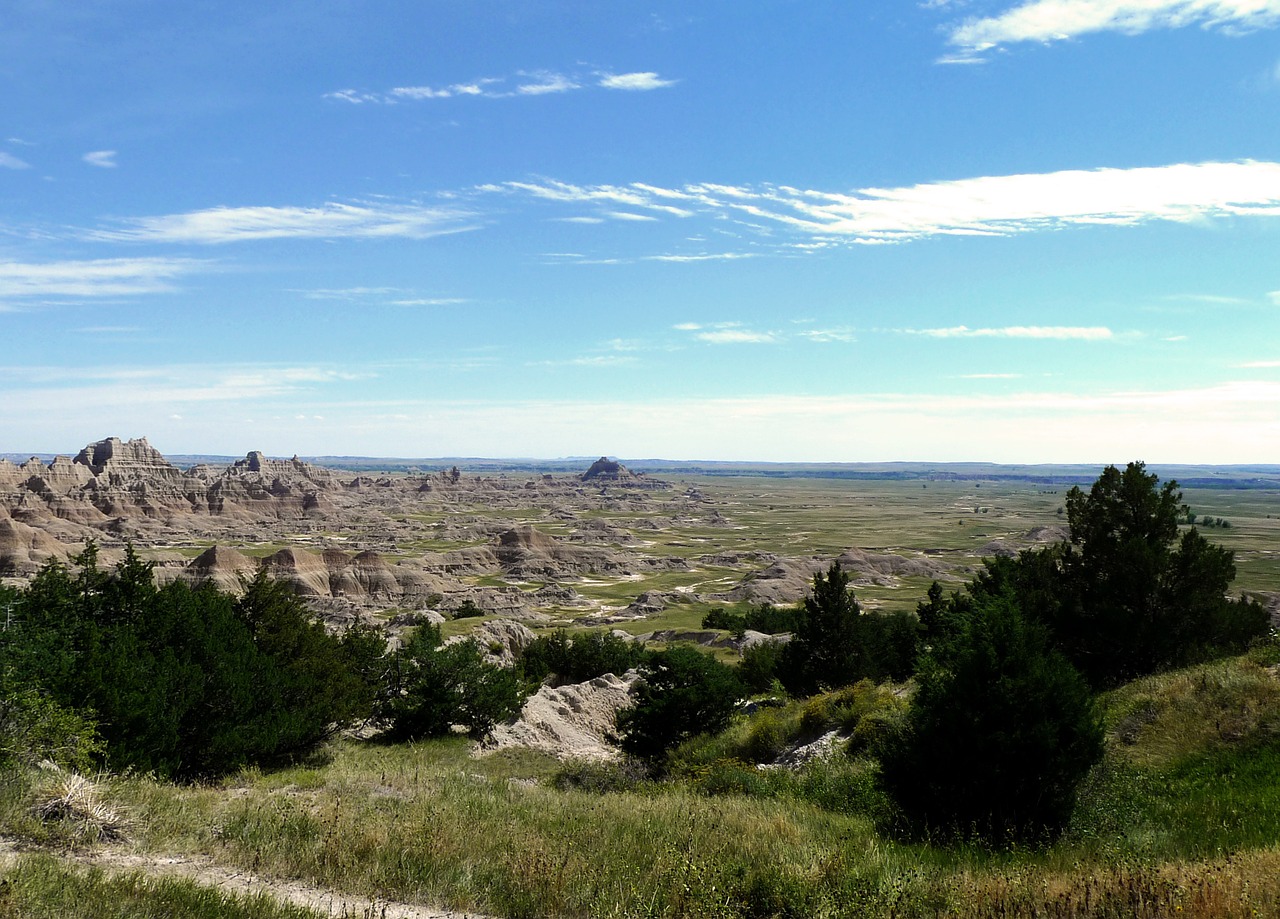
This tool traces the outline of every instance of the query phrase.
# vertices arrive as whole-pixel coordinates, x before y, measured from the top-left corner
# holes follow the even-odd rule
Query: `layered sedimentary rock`
[[[113,437],[86,446],[72,460],[60,455],[47,465],[34,458],[19,466],[0,460],[0,504],[15,518],[49,516],[93,526],[116,517],[169,519],[177,515],[205,514],[252,520],[322,516],[330,507],[323,493],[337,486],[331,473],[295,459],[288,461],[270,460],[258,451],[227,467],[198,466],[184,472],[173,465],[143,438],[126,441]]]

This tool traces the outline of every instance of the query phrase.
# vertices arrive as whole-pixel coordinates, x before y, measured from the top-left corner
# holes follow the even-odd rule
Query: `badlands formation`
[[[369,614],[395,625],[412,622],[429,612],[448,618],[468,601],[491,615],[540,625],[565,624],[630,627],[676,604],[751,602],[792,603],[800,598],[831,557],[785,557],[734,541],[736,527],[725,506],[697,490],[634,473],[603,457],[579,475],[473,475],[455,469],[423,474],[353,475],[253,452],[232,464],[177,468],[145,440],[109,438],[47,463],[35,458],[19,465],[0,458],[0,578],[22,583],[50,560],[66,561],[95,540],[103,565],[117,560],[128,542],[155,564],[157,580],[209,581],[231,592],[259,569],[286,581],[320,613],[336,621]],[[931,557],[848,549],[839,559],[861,584],[883,584],[902,578],[955,580],[955,569]]]

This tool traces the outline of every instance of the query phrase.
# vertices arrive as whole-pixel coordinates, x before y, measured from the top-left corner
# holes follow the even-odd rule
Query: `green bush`
[[[738,668],[739,678],[751,693],[758,694],[771,691],[777,681],[777,675],[783,659],[783,650],[785,645],[775,641],[762,641],[744,649]]]
[[[92,721],[80,713],[60,705],[33,688],[0,688],[0,770],[16,766],[32,766],[44,760],[81,772],[90,771],[95,758],[101,754],[102,746]]]
[[[906,613],[884,615],[864,614],[849,587],[849,575],[834,561],[827,573],[815,575],[811,595],[805,599],[792,640],[783,650],[777,673],[784,686],[793,694],[810,695],[822,689],[834,689],[868,678],[875,681],[907,679],[914,670],[920,630],[916,618]]]
[[[551,634],[535,638],[520,656],[519,668],[525,679],[536,684],[553,675],[559,683],[585,682],[608,673],[620,675],[639,665],[645,654],[639,644],[610,633],[596,631],[581,633],[572,637],[562,628]]]
[[[1102,753],[1102,726],[1084,680],[1059,653],[1050,649],[1044,627],[1023,617],[1010,594],[977,602],[962,636],[926,656],[918,676],[918,687],[901,731],[893,732],[879,743],[883,786],[916,830],[980,838],[998,845],[1043,841],[1059,833],[1072,815],[1077,787]]]
[[[390,689],[380,709],[380,715],[389,722],[388,735],[391,739],[408,740],[448,735],[457,724],[474,737],[483,737],[496,724],[518,715],[523,705],[522,684],[513,670],[489,664],[479,646],[472,639],[443,644],[438,626],[427,624],[415,629],[390,659]]]
[[[464,600],[460,606],[453,612],[452,619],[457,620],[467,618],[473,618],[485,616],[485,611],[468,598]]]
[[[43,568],[17,599],[14,622],[0,641],[0,669],[8,682],[37,690],[54,705],[96,723],[106,763],[116,770],[132,768],[168,777],[192,778],[222,774],[249,763],[306,752],[349,721],[368,714],[368,691],[348,668],[339,638],[329,635],[288,588],[258,575],[238,601],[208,585],[193,588],[178,582],[157,588],[149,565],[130,549],[113,571],[100,571],[92,543],[78,559],[76,574],[56,563]]]
[[[656,765],[673,747],[698,734],[719,732],[727,725],[744,690],[733,669],[690,647],[676,646],[662,651],[652,652],[640,668],[641,678],[635,689],[636,704],[618,713],[617,724],[624,752]]]

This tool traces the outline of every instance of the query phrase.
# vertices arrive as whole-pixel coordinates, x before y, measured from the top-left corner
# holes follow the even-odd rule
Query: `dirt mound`
[[[288,582],[295,592],[304,597],[326,597],[332,595],[329,570],[322,556],[291,548],[285,548],[264,559],[262,564],[272,578]]]
[[[513,747],[528,747],[563,759],[613,760],[619,755],[613,739],[617,713],[632,704],[631,689],[638,677],[633,670],[623,677],[607,674],[585,683],[571,684],[554,688],[544,686],[526,701],[522,714],[515,722],[497,727],[478,747],[478,754]]]
[[[536,636],[529,628],[519,622],[506,619],[496,619],[483,622],[469,634],[451,637],[444,644],[451,644],[458,641],[474,640],[485,654],[489,662],[501,666],[513,666],[521,654],[534,640]]]
[[[65,546],[44,532],[3,514],[0,518],[0,575],[22,577],[31,575],[51,559],[65,560],[70,554]]]
[[[498,544],[501,549],[510,550],[514,549],[544,553],[550,553],[559,545],[559,541],[529,525],[523,525],[508,530],[500,534],[498,538]]]
[[[854,583],[872,583],[880,585],[890,584],[901,577],[914,577],[947,580],[953,579],[947,567],[932,559],[925,557],[911,558],[893,553],[877,553],[857,548],[850,548],[837,559],[844,570],[849,573]]]
[[[611,460],[606,457],[599,457],[582,476],[583,482],[594,481],[617,481],[634,478],[634,474],[619,462]]]
[[[258,567],[257,562],[234,549],[215,545],[208,549],[190,563],[179,576],[180,579],[193,584],[209,581],[220,590],[231,593],[239,593],[241,578],[252,578]]]

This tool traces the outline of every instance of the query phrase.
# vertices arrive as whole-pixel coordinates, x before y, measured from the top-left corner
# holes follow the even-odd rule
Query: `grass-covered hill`
[[[396,746],[342,739],[308,762],[281,769],[242,771],[214,785],[174,785],[137,775],[100,778],[99,795],[127,819],[129,846],[139,851],[196,858],[390,900],[424,902],[508,916],[951,916],[1246,917],[1280,915],[1280,683],[1275,676],[1280,650],[1270,642],[1245,655],[1145,678],[1111,690],[1101,700],[1107,727],[1106,755],[1086,781],[1080,805],[1065,835],[1047,849],[990,850],[979,845],[904,841],[883,825],[885,802],[874,788],[872,760],[841,755],[791,770],[759,769],[752,763],[794,742],[843,726],[855,739],[902,702],[891,687],[843,691],[736,718],[723,736],[688,744],[673,757],[671,779],[641,780],[620,767],[566,767],[544,757],[515,754],[473,759],[462,738]],[[130,904],[169,902],[174,882],[152,891],[26,856],[7,872],[0,916],[129,915]],[[6,784],[2,817],[6,835],[56,848],[85,845],[84,826],[42,823],[28,809],[45,778]],[[206,915],[276,915],[222,905]]]
[[[420,915],[425,905],[497,916],[1244,917],[1280,914],[1280,642],[1260,604],[1230,595],[1234,555],[1188,526],[1179,490],[1133,463],[1065,496],[1069,541],[988,560],[960,591],[931,586],[913,614],[863,611],[839,563],[814,576],[809,597],[782,616],[756,609],[751,622],[786,618],[789,643],[758,642],[733,666],[688,646],[643,650],[619,635],[559,632],[534,639],[507,669],[487,661],[476,642],[449,642],[425,623],[391,648],[372,630],[326,633],[282,586],[258,577],[238,599],[210,587],[155,586],[149,566],[131,553],[112,571],[98,570],[90,552],[75,572],[52,564],[25,589],[7,591],[0,651],[0,916],[290,915],[284,905],[208,887],[239,871],[366,904],[363,914]],[[632,706],[617,715],[618,758],[568,762],[518,747],[481,756],[471,741],[514,713],[537,686],[573,682],[637,667]],[[175,860],[197,868],[162,882],[149,872]],[[87,781],[71,770],[108,769]],[[725,611],[715,628],[738,628]]]

